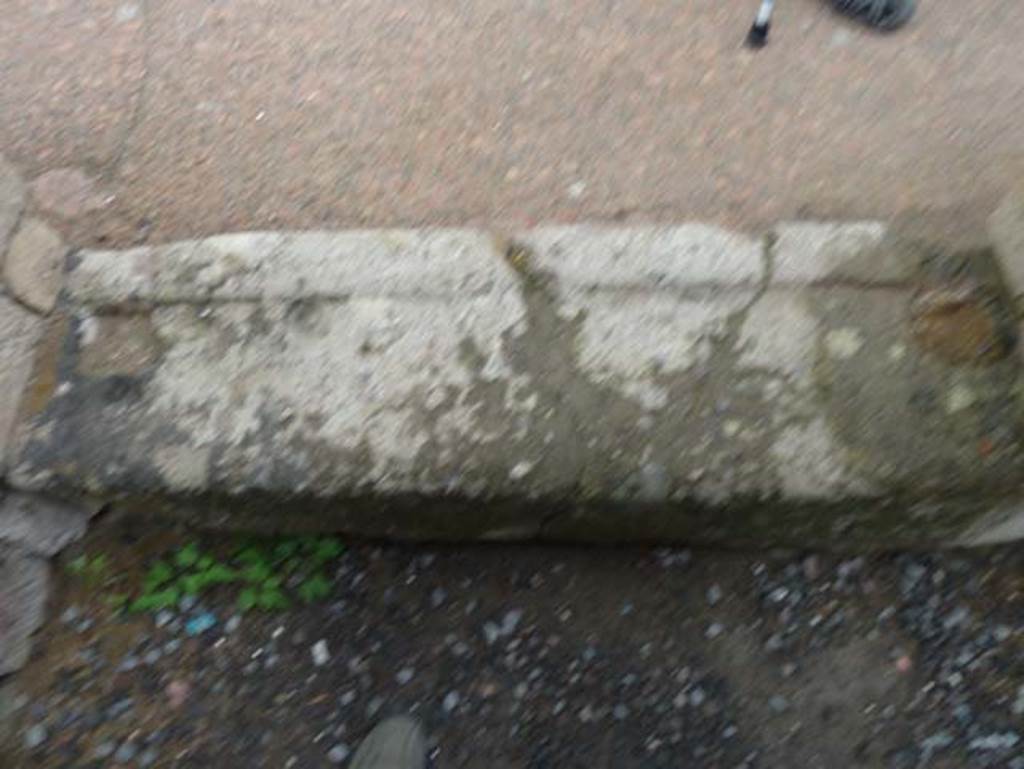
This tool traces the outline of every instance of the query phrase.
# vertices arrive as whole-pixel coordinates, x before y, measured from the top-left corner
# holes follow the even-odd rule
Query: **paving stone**
[[[13,548],[0,547],[0,678],[20,669],[28,660],[31,649],[31,636],[43,623],[45,605],[48,597],[49,567],[46,561]]]
[[[1011,292],[1017,299],[1024,294],[1024,185],[1019,185],[1004,198],[989,220],[989,233]]]
[[[8,292],[31,309],[43,314],[48,314],[54,309],[61,286],[64,260],[67,250],[60,235],[45,223],[33,218],[23,222],[11,240],[4,266],[3,276]]]
[[[885,236],[876,225],[781,228],[775,244],[820,265],[770,262],[760,239],[696,224],[669,228],[545,228],[499,237],[470,230],[239,235],[118,252],[85,252],[74,259],[68,278],[71,319],[46,366],[54,387],[31,409],[21,430],[11,482],[26,490],[97,494],[129,505],[204,508],[203,518],[281,524],[283,497],[296,518],[369,534],[452,538],[687,539],[836,543],[925,544],[955,540],[1014,496],[1024,476],[1016,405],[1019,364],[1015,355],[971,355],[978,339],[959,340],[961,324],[939,324],[923,336],[915,322],[921,264],[876,286],[841,272],[842,280],[820,279]],[[1005,312],[992,310],[990,336],[1002,335]]]
[[[0,294],[0,478],[6,467],[6,450],[23,390],[29,378],[35,344],[42,330],[42,321],[6,296]]]
[[[25,199],[25,192],[23,184],[15,169],[0,155],[0,264],[2,264],[11,236],[24,207]]]
[[[84,506],[70,504],[38,495],[13,492],[0,492],[0,545],[16,546],[32,554],[45,557],[52,557],[84,535],[90,516],[90,509]]]

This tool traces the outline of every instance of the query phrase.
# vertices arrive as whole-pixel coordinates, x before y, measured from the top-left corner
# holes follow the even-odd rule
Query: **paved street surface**
[[[781,0],[769,48],[753,54],[741,46],[755,9],[755,0],[574,0],[514,3],[480,0],[385,3],[363,0],[7,0],[0,29],[0,146],[30,177],[45,174],[34,186],[41,206],[64,217],[72,242],[133,243],[248,228],[464,223],[518,225],[540,221],[705,219],[750,226],[797,215],[882,218],[904,208],[959,203],[986,213],[1024,167],[1024,18],[1018,0],[925,0],[911,28],[892,36],[876,36],[837,16],[820,0]]]
[[[65,556],[51,613],[28,668],[17,677],[10,751],[15,767],[317,767],[346,766],[358,741],[382,716],[413,712],[428,726],[439,769],[652,769],[729,768],[1023,769],[1024,765],[1024,555],[1015,547],[965,553],[881,555],[863,558],[796,553],[715,553],[710,551],[512,547],[410,548],[352,544],[332,565],[330,589],[320,604],[278,612],[237,614],[233,596],[221,590],[155,614],[114,616],[107,604],[114,592],[135,587],[152,560],[184,552],[182,535],[102,525]],[[81,553],[106,559],[103,584],[68,572]],[[203,539],[204,552],[222,554],[230,540]]]

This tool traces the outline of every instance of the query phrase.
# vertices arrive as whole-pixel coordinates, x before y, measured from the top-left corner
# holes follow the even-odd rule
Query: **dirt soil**
[[[329,599],[312,607],[238,617],[233,596],[221,593],[161,615],[113,615],[101,592],[64,573],[30,667],[14,681],[16,710],[5,767],[323,767],[348,765],[361,736],[387,714],[410,712],[422,719],[429,731],[435,767],[487,769],[676,769],[683,767],[1024,768],[1024,552],[1013,546],[988,551],[881,555],[859,558],[793,552],[749,553],[673,550],[524,547],[411,547],[352,544],[338,560]],[[107,554],[113,570],[137,581],[149,560],[183,543],[190,535],[107,521],[79,551]],[[215,626],[192,638],[186,623],[209,611]],[[202,546],[216,552],[229,540],[206,537]]]

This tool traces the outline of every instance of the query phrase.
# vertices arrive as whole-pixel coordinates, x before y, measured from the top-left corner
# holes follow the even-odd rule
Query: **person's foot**
[[[414,719],[403,716],[388,719],[377,725],[364,740],[358,749],[352,762],[351,769],[425,769],[427,757],[426,741],[422,729]]]
[[[912,16],[916,9],[916,0],[831,0],[837,10],[870,26],[883,30],[893,30],[904,25]]]

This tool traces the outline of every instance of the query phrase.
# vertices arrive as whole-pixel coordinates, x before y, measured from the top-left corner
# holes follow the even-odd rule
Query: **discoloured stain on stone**
[[[158,363],[161,357],[163,345],[157,334],[149,317],[145,315],[100,315],[80,318],[80,352],[78,360],[78,373],[87,377],[136,376]]]
[[[826,342],[819,351],[815,371],[818,386],[827,396],[828,423],[858,473],[891,496],[912,495],[924,500],[934,495],[962,493],[966,489],[997,498],[1018,487],[1022,471],[1019,455],[1021,422],[1017,389],[1019,366],[1005,352],[1014,342],[1006,332],[1007,305],[994,278],[989,254],[977,251],[949,251],[940,243],[895,240],[890,246],[914,254],[919,268],[905,291],[868,291],[838,288],[812,298],[811,307],[823,326]],[[854,358],[837,354],[827,341],[832,329],[858,327],[863,344]],[[967,513],[949,523],[953,530],[971,517]],[[920,510],[936,509],[926,504]]]
[[[962,411],[969,408],[974,405],[976,401],[976,397],[974,393],[968,386],[961,384],[955,384],[947,391],[946,404],[946,412],[951,415]]]
[[[825,336],[825,345],[829,355],[834,358],[845,360],[852,358],[861,350],[864,340],[859,330],[850,327],[829,330]]]
[[[852,473],[843,448],[823,417],[819,416],[802,424],[793,424],[782,429],[771,448],[781,473],[781,491],[787,498],[804,500],[833,499],[840,495],[851,497],[877,497],[880,491]]]
[[[950,364],[959,365],[986,365],[1007,356],[1015,343],[1013,330],[1001,329],[994,311],[998,306],[995,300],[961,291],[930,291],[916,300],[913,307],[913,335],[918,346]]]

